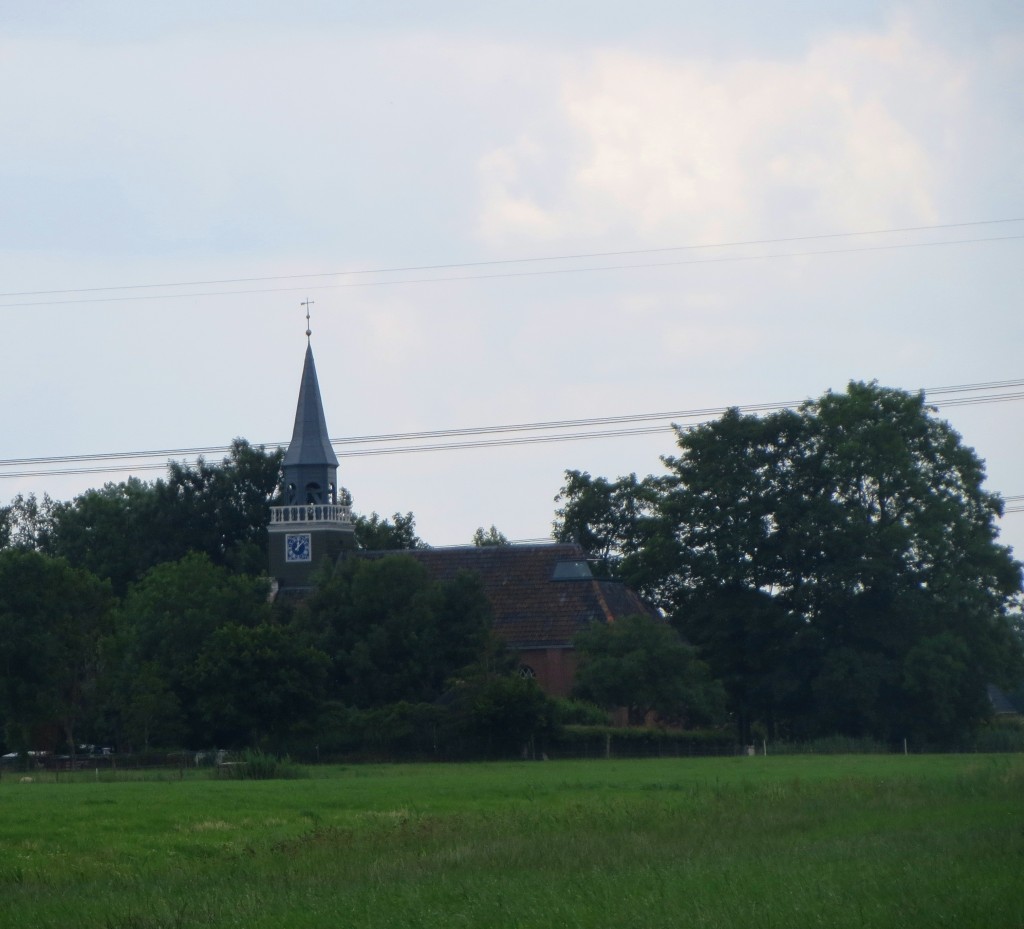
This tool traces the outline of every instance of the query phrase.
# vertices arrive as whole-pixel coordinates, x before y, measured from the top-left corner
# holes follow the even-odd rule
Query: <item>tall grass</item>
[[[336,925],[378,927],[771,927],[1020,926],[1024,908],[1022,804],[1024,759],[1013,756],[792,756],[788,757],[335,768],[301,781],[184,780],[167,782],[0,784],[0,925],[105,927],[109,929],[245,926],[251,929]]]
[[[237,780],[257,780],[296,779],[308,776],[307,769],[293,763],[288,756],[281,757],[258,750],[245,750],[238,758],[226,761],[217,767],[216,771],[220,776]]]

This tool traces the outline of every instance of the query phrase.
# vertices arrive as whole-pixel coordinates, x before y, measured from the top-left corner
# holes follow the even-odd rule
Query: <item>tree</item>
[[[657,714],[660,720],[688,725],[713,721],[721,717],[725,698],[721,686],[711,678],[707,666],[698,659],[696,650],[684,643],[675,630],[664,621],[651,616],[635,614],[611,623],[595,623],[576,636],[575,646],[580,658],[573,695],[608,709],[627,707],[629,725],[642,725],[650,714]]]
[[[947,424],[935,418],[921,396],[853,382],[844,394],[829,394],[800,408],[761,418],[730,412],[719,421],[679,434],[680,456],[666,460],[674,481],[662,504],[663,531],[680,557],[671,584],[675,614],[684,632],[703,648],[715,672],[751,684],[749,637],[724,638],[716,628],[737,592],[764,599],[773,635],[759,647],[776,656],[753,683],[763,692],[772,690],[768,679],[785,666],[789,696],[787,725],[795,732],[841,732],[887,738],[909,735],[954,738],[985,716],[984,682],[1008,680],[1021,660],[1006,616],[1021,588],[1020,566],[996,540],[1000,500],[983,489],[984,465]],[[925,654],[941,659],[942,677],[921,674]],[[940,701],[940,692],[962,696]]]
[[[505,756],[526,750],[534,739],[551,734],[556,728],[556,710],[554,702],[542,691],[534,679],[525,679],[513,671],[502,674],[478,668],[453,682],[446,696],[449,732],[475,756]]]
[[[52,519],[39,530],[45,550],[112,581],[115,591],[122,595],[151,568],[159,564],[178,560],[190,552],[203,552],[211,562],[239,573],[262,574],[266,569],[268,512],[278,486],[282,451],[253,447],[243,439],[235,439],[227,456],[214,465],[201,458],[193,465],[171,461],[167,477],[148,484],[134,478],[81,494],[71,502],[52,505]]]
[[[214,563],[238,573],[259,574],[265,572],[268,544],[268,509],[278,493],[283,450],[251,446],[245,439],[235,439],[227,456],[217,465],[212,465],[199,458],[194,466],[171,461],[166,480],[156,481],[157,509],[153,529],[163,546],[154,563],[179,559],[189,551],[203,552]]]
[[[400,701],[430,702],[443,692],[445,682],[456,670],[473,662],[489,639],[490,606],[477,576],[464,573],[449,582],[433,581],[421,564],[410,556],[392,555],[381,558],[349,558],[321,579],[315,593],[298,609],[297,628],[305,628],[309,644],[327,653],[333,661],[335,697],[348,704],[362,708]]]
[[[0,704],[8,729],[8,742],[22,749],[34,748],[37,735],[57,725],[74,756],[77,730],[92,703],[101,669],[101,643],[110,630],[112,597],[108,586],[89,573],[37,552],[11,550],[0,553]]]
[[[762,417],[729,410],[719,420],[678,432],[679,455],[664,459],[668,476],[619,486],[570,472],[561,515],[566,532],[572,520],[580,537],[610,555],[611,571],[635,584],[659,604],[723,682],[742,734],[756,722],[771,732],[801,737],[834,732],[883,738],[955,739],[985,718],[984,684],[1018,680],[1023,654],[1009,617],[1021,594],[1021,567],[997,540],[996,518],[1002,512],[1000,498],[983,490],[984,464],[917,394],[852,382],[845,391]],[[615,492],[627,493],[633,485],[650,494],[638,523],[625,519]]]
[[[329,664],[325,654],[301,642],[291,629],[264,622],[254,627],[232,624],[220,627],[206,640],[192,671],[192,685],[197,697],[197,709],[205,727],[206,740],[211,744],[282,747],[295,732],[312,726],[324,696]]]
[[[34,494],[25,495],[17,494],[9,505],[0,508],[0,550],[8,548],[49,552],[52,533],[55,509],[58,505],[45,493],[40,501]]]
[[[489,530],[485,530],[480,526],[475,532],[472,539],[472,544],[478,547],[510,545],[509,539],[492,524]]]
[[[207,736],[214,701],[208,689],[212,678],[195,671],[212,638],[225,627],[255,627],[270,620],[266,580],[235,574],[212,563],[205,554],[192,553],[177,561],[155,566],[128,593],[119,612],[118,687],[111,700],[118,727],[131,741],[165,743],[179,736],[199,742]],[[212,687],[214,694],[222,694],[222,688]]]
[[[369,516],[355,516],[355,536],[357,547],[362,550],[371,551],[385,551],[408,550],[427,547],[415,533],[415,519],[411,512],[405,514],[395,513],[390,521],[374,512]]]
[[[116,594],[123,595],[129,586],[161,559],[162,541],[156,532],[158,500],[154,485],[132,478],[120,483],[108,483],[100,489],[88,490],[69,503],[63,502],[55,505],[49,550],[72,563],[110,581]]]
[[[561,542],[574,542],[581,545],[587,553],[594,573],[598,576],[621,579],[649,597],[655,592],[660,579],[647,568],[654,536],[652,530],[662,492],[662,479],[650,477],[640,480],[633,474],[611,481],[579,471],[566,471],[564,485],[554,500],[560,504],[553,526],[554,537]]]

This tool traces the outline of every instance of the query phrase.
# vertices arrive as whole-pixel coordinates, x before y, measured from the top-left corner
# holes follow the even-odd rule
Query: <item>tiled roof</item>
[[[592,622],[608,622],[631,614],[653,612],[636,593],[618,582],[596,579],[589,575],[582,548],[575,544],[546,544],[542,545],[474,546],[442,549],[422,549],[405,552],[420,561],[435,579],[447,580],[464,570],[479,574],[492,605],[495,632],[512,648],[569,648],[577,632]],[[558,564],[564,565],[558,574],[584,574],[564,579],[553,579]]]

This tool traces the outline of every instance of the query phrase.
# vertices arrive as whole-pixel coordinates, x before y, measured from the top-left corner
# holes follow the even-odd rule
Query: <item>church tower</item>
[[[270,548],[270,574],[282,590],[300,590],[310,588],[315,567],[325,559],[334,561],[343,548],[354,547],[354,526],[349,505],[338,504],[337,472],[338,462],[330,441],[309,336],[307,307],[307,345],[292,436],[283,464],[282,505],[271,507],[269,530]]]

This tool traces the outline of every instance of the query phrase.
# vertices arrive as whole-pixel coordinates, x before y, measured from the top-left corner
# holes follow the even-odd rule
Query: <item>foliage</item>
[[[1021,591],[1021,567],[996,540],[1000,500],[983,489],[984,465],[947,424],[935,418],[921,396],[853,382],[846,391],[760,418],[732,410],[716,421],[677,433],[680,455],[665,459],[669,474],[660,480],[603,482],[569,471],[563,494],[563,523],[597,527],[587,539],[616,575],[636,583],[664,609],[723,682],[743,739],[757,722],[773,736],[804,738],[830,733],[881,739],[957,740],[986,718],[985,684],[1019,681],[1023,653],[1009,616]],[[641,522],[631,521],[619,498],[638,486],[654,494]]]
[[[756,755],[766,751],[771,755],[794,754],[844,755],[878,755],[891,753],[898,749],[902,751],[902,746],[891,745],[868,737],[824,736],[802,742],[770,741],[766,742],[757,733],[753,743]]]
[[[433,701],[443,692],[445,681],[457,670],[475,661],[488,641],[491,608],[477,576],[464,573],[447,582],[432,580],[423,566],[409,556],[390,555],[377,559],[355,557],[344,560],[328,574],[297,612],[296,622],[304,630],[310,644],[326,653],[332,661],[333,697],[351,706],[366,707],[404,701],[415,703]]]
[[[1005,752],[1024,753],[1024,717],[1012,717],[1008,719],[995,719],[991,721],[977,732],[970,747],[974,752]]]
[[[441,718],[450,752],[476,752],[475,745],[501,741],[488,727],[492,724],[514,742],[547,707],[530,686],[500,678],[463,680],[459,699],[439,711],[432,703],[445,694],[449,677],[477,662],[489,646],[490,607],[478,579],[466,573],[442,583],[432,581],[418,563],[386,559],[324,566],[323,586],[308,603],[282,598],[271,607],[266,582],[253,575],[266,573],[267,510],[276,495],[282,454],[237,439],[222,462],[170,463],[166,477],[149,484],[134,478],[83,493],[68,503],[20,496],[0,510],[0,552],[36,552],[50,565],[59,554],[82,583],[108,581],[119,601],[106,594],[104,623],[82,654],[91,672],[73,714],[57,712],[44,688],[30,684],[44,675],[31,661],[5,678],[0,712],[17,745],[55,742],[58,725],[85,725],[92,739],[130,751],[191,744],[300,750],[339,739],[349,745],[357,731],[367,745],[402,741],[402,731],[432,732],[425,719]],[[411,512],[384,519],[375,513],[355,519],[361,549],[404,550],[421,547]],[[504,544],[508,540],[495,527],[479,533],[483,544]],[[27,593],[17,609],[32,616]],[[342,488],[341,501],[351,505],[351,496]],[[70,633],[60,647],[78,642]],[[472,691],[472,711],[462,701]],[[14,641],[3,646],[13,656]]]
[[[161,561],[163,540],[157,539],[157,527],[169,522],[158,513],[159,501],[155,487],[136,478],[130,478],[122,483],[108,483],[98,490],[88,490],[69,503],[63,502],[56,505],[49,549],[74,564],[110,581],[115,591],[122,594],[149,569]]]
[[[472,544],[477,547],[496,546],[502,546],[510,544],[508,538],[493,525],[487,530],[480,526],[475,532],[472,539]]]
[[[630,725],[642,725],[650,714],[656,714],[660,721],[691,725],[714,721],[723,715],[724,694],[692,647],[685,644],[674,629],[662,620],[648,615],[637,614],[622,618],[613,623],[595,623],[576,636],[575,645],[580,658],[573,694],[607,708],[627,707]]]
[[[405,514],[395,513],[390,521],[374,512],[369,516],[357,515],[355,519],[355,536],[357,547],[362,550],[373,551],[386,551],[407,550],[426,547],[415,531],[415,519],[411,512]]]
[[[441,752],[439,732],[447,717],[447,708],[437,703],[411,703],[406,700],[365,709],[350,708],[337,703],[327,704],[319,722],[318,743],[321,752],[331,756],[338,756],[394,760],[418,760],[437,757]]]
[[[182,737],[196,745],[208,741],[218,699],[225,700],[227,695],[211,669],[221,662],[225,667],[233,662],[227,653],[229,632],[216,639],[217,632],[231,626],[235,630],[233,643],[239,644],[238,628],[252,628],[270,622],[266,580],[231,574],[226,568],[215,565],[205,554],[190,553],[179,561],[156,565],[131,589],[118,613],[118,632],[112,648],[118,660],[111,685],[108,711],[111,723],[126,741],[144,748],[150,744],[167,745]],[[232,697],[232,701],[259,700],[272,701],[276,698],[268,692],[261,697],[242,692]],[[231,703],[223,702],[219,709],[235,718]],[[250,675],[256,656],[250,651],[248,658]],[[245,675],[237,666],[233,667],[236,681]],[[247,686],[257,683],[250,677]]]
[[[562,699],[554,699],[555,721],[559,727],[572,726],[603,726],[609,723],[609,714],[607,710],[591,702],[577,699]]]
[[[195,707],[202,722],[204,739],[216,745],[279,745],[294,737],[295,731],[314,717],[326,692],[329,660],[325,654],[303,643],[289,629],[267,622],[252,627],[235,624],[223,625],[211,634],[197,657],[189,682],[195,694]]]
[[[279,756],[252,749],[246,749],[234,760],[223,763],[216,769],[219,776],[235,780],[291,780],[308,777],[307,770],[292,762],[288,756]]]
[[[581,545],[590,556],[592,569],[597,576],[621,578],[640,590],[645,589],[643,562],[644,553],[650,544],[653,526],[661,491],[661,482],[653,476],[639,481],[634,473],[611,482],[604,478],[593,478],[588,472],[566,471],[565,484],[554,500],[560,504],[553,526],[555,538],[561,542],[575,542]]]
[[[0,553],[0,709],[6,722],[8,743],[19,749],[53,748],[52,737],[46,745],[45,728],[57,722],[73,755],[75,749],[77,727],[94,699],[101,668],[101,643],[110,630],[112,598],[109,587],[91,574],[34,551],[11,549]]]
[[[180,559],[190,552],[202,552],[213,563],[237,573],[263,573],[266,563],[268,508],[276,492],[283,451],[250,446],[244,439],[235,439],[227,456],[217,465],[199,458],[194,465],[171,461],[166,477],[149,484],[134,478],[83,493],[69,503],[53,504],[49,525],[36,531],[42,548],[111,581],[117,593],[122,594],[151,567]]]
[[[34,494],[25,495],[17,494],[8,505],[0,507],[0,549],[13,548],[23,550],[48,551],[53,530],[55,509],[59,506],[45,493],[40,501]]]
[[[545,742],[545,750],[556,758],[628,758],[734,756],[737,748],[733,734],[719,729],[668,729],[658,726],[632,727],[611,726],[606,724],[567,724]]]
[[[158,561],[177,560],[190,550],[204,552],[213,563],[239,573],[259,574],[265,570],[268,542],[267,532],[268,508],[277,494],[283,450],[252,446],[243,439],[234,439],[228,456],[215,466],[200,459],[192,466],[175,462],[170,463],[167,479],[155,484],[161,523],[158,529],[163,548]]]
[[[508,664],[504,667],[494,667],[483,661],[452,681],[444,700],[449,712],[448,727],[451,735],[462,743],[462,752],[472,757],[507,757],[526,752],[530,744],[554,733],[556,728],[554,703],[540,688],[535,679],[522,677]]]

